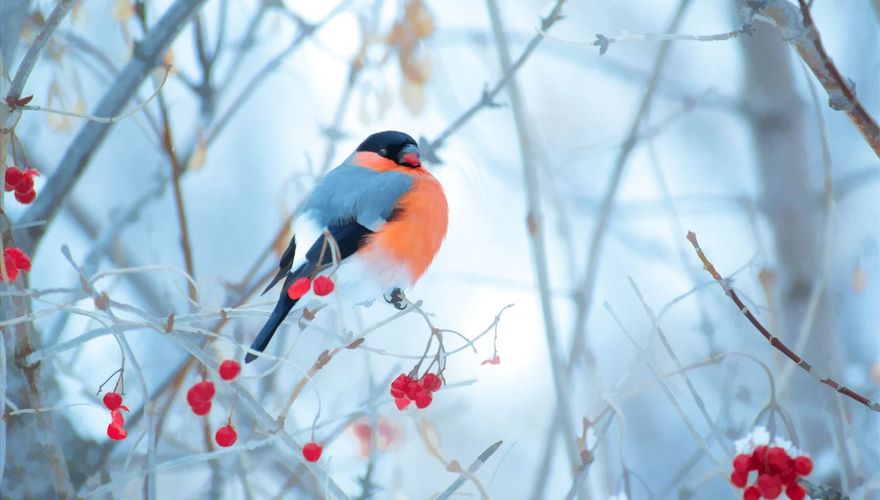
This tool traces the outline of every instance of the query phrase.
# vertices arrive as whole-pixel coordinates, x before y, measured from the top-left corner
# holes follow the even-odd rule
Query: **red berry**
[[[734,457],[733,466],[734,470],[739,471],[746,471],[750,470],[751,458],[749,455],[739,454]]]
[[[112,423],[108,425],[107,432],[108,437],[112,440],[122,440],[127,437],[127,433],[122,426]]]
[[[195,406],[205,403],[199,396],[194,386],[187,391],[187,403],[191,406]]]
[[[227,359],[223,361],[220,365],[218,370],[220,377],[224,380],[231,380],[235,378],[240,373],[241,369],[240,364],[236,361]]]
[[[786,472],[791,466],[791,460],[787,452],[782,447],[771,447],[767,453],[767,458],[768,464],[773,471],[780,472]]]
[[[32,176],[22,175],[21,179],[15,184],[15,193],[24,193],[29,192],[34,190],[34,181]]]
[[[736,470],[731,474],[730,479],[731,483],[738,488],[744,488],[748,482],[748,471],[740,470]]]
[[[310,462],[316,462],[319,460],[322,453],[322,448],[319,444],[312,442],[308,442],[302,449],[302,454],[305,459]]]
[[[23,251],[16,247],[10,247],[5,250],[6,257],[7,255],[10,258],[18,269],[26,271],[31,271],[31,262],[29,257]]]
[[[422,409],[426,408],[431,404],[432,400],[432,393],[426,390],[422,390],[416,394],[414,401],[417,408]]]
[[[804,487],[798,484],[793,484],[788,486],[786,490],[786,494],[790,500],[802,500],[806,497],[806,492]]]
[[[797,474],[801,476],[807,476],[812,472],[813,466],[812,460],[806,456],[800,456],[794,459],[794,468]]]
[[[12,282],[16,282],[18,275],[18,269],[13,260],[7,253],[4,257],[5,265],[6,269],[6,273],[11,283]],[[0,275],[0,281],[2,281],[2,275]]]
[[[406,387],[410,379],[406,374],[401,373],[391,384],[391,388],[403,391]]]
[[[219,428],[215,434],[215,440],[218,445],[222,447],[227,447],[231,446],[236,442],[237,438],[237,433],[235,429],[230,423],[225,426]]]
[[[25,205],[29,204],[33,202],[36,196],[35,192],[32,188],[28,191],[24,192],[20,192],[16,190],[14,195],[17,201]]]
[[[797,475],[792,466],[786,471],[780,474],[780,479],[783,486],[786,487],[796,483]]]
[[[12,166],[7,168],[5,175],[5,192],[13,191],[23,176],[23,172],[16,167]]]
[[[751,465],[753,469],[760,471],[764,471],[766,468],[766,461],[767,445],[761,445],[756,447],[751,456]]]
[[[391,384],[390,393],[394,398],[404,398],[406,389],[410,380],[408,376],[404,374],[400,374]]]
[[[118,409],[122,404],[122,397],[119,393],[113,392],[107,392],[103,397],[103,403],[107,409],[113,411]]]
[[[408,398],[402,397],[398,398],[394,399],[396,407],[401,411],[408,407],[411,402]]]
[[[782,486],[780,478],[776,475],[772,474],[761,474],[756,482],[756,486],[760,489],[763,496],[769,499],[776,499],[782,492]]]
[[[426,373],[421,380],[422,387],[427,390],[431,392],[435,392],[441,388],[442,384],[442,380],[438,375],[431,373]]]
[[[215,393],[215,388],[213,382],[207,380],[198,383],[193,386],[196,398],[202,401],[210,401],[213,397]]]
[[[211,401],[206,401],[193,406],[192,404],[191,409],[195,415],[203,416],[209,413],[212,405]]]
[[[744,490],[743,497],[744,500],[760,500],[762,495],[758,488],[754,486],[750,486]]]
[[[111,420],[113,425],[121,426],[124,425],[124,418],[120,410],[115,410],[111,411]]]
[[[358,422],[353,426],[353,430],[356,436],[361,440],[369,440],[371,436],[372,430],[369,424],[362,422]]]
[[[320,296],[324,296],[328,295],[334,291],[335,285],[332,279],[328,277],[324,276],[320,276],[315,279],[313,284],[313,288],[315,295]]]
[[[298,278],[291,284],[287,291],[289,297],[293,300],[297,300],[299,299],[308,292],[311,286],[311,280],[308,278]]]
[[[415,400],[417,393],[423,390],[423,389],[419,381],[410,379],[408,382],[406,387],[404,391],[407,398],[411,400]]]

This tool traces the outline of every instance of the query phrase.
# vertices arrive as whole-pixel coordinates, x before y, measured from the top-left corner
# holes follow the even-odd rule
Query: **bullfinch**
[[[313,278],[334,270],[335,293],[349,304],[366,304],[383,295],[390,303],[399,300],[401,290],[413,285],[424,273],[436,255],[447,231],[448,205],[442,186],[421,164],[417,143],[410,135],[396,131],[383,131],[368,136],[346,160],[319,180],[303,204],[301,213],[294,223],[294,234],[280,261],[278,273],[263,293],[285,279],[277,304],[251,346],[252,351],[264,351],[276,331],[295,305],[301,301],[308,306],[320,300],[311,290],[298,299],[291,298],[287,290],[298,278]],[[333,253],[325,239],[325,231],[331,235],[339,251],[339,266],[332,270]],[[305,252],[297,252],[298,242],[307,244]],[[249,352],[244,359],[247,364],[257,356]]]

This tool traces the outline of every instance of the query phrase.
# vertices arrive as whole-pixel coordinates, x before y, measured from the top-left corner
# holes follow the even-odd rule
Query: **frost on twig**
[[[706,35],[677,34],[671,33],[667,34],[635,33],[629,33],[625,32],[616,36],[607,36],[600,33],[596,33],[594,42],[575,42],[555,37],[542,33],[542,35],[554,41],[570,45],[579,46],[594,46],[599,48],[599,54],[604,55],[611,44],[630,42],[661,41],[696,41],[705,42],[729,40],[744,34],[750,35],[754,33],[753,25],[746,23],[739,29],[728,32]]]

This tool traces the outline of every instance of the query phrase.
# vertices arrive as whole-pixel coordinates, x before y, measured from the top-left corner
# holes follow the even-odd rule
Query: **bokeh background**
[[[38,318],[26,327],[35,347],[72,343],[38,366],[44,412],[36,415],[17,359],[14,309],[3,307],[6,396],[5,458],[0,497],[58,497],[58,468],[66,466],[73,492],[84,497],[235,498],[433,498],[459,478],[443,463],[454,460],[466,467],[494,442],[504,442],[456,495],[498,498],[734,498],[742,495],[727,481],[735,442],[757,425],[771,426],[816,461],[810,481],[856,498],[880,498],[880,415],[820,384],[768,345],[705,272],[685,237],[693,229],[709,257],[760,320],[818,369],[873,400],[880,397],[879,159],[845,113],[829,108],[828,95],[769,17],[735,1],[542,1],[386,0],[326,2],[231,0],[76,1],[47,44],[21,95],[34,95],[32,105],[103,116],[97,108],[168,11],[198,4],[157,62],[174,65],[157,97],[165,70],[155,68],[124,102],[126,111],[148,100],[142,110],[107,127],[107,137],[92,145],[81,133],[95,123],[74,117],[25,109],[15,127],[16,155],[7,147],[6,164],[38,168],[37,203],[24,207],[7,195],[3,207],[14,242],[31,253],[35,265],[24,282],[1,288],[7,307],[19,288],[48,292],[27,298]],[[427,410],[398,412],[387,392],[390,379],[413,368],[431,333],[420,314],[407,314],[369,334],[361,348],[341,351],[310,380],[292,408],[283,431],[299,445],[313,439],[325,445],[322,461],[305,470],[298,449],[282,439],[224,382],[207,419],[190,413],[184,391],[201,377],[193,353],[210,363],[241,357],[273,304],[277,291],[258,296],[289,237],[289,219],[319,175],[342,161],[367,134],[389,128],[417,136],[449,198],[450,224],[445,244],[429,272],[407,296],[420,301],[434,324],[473,339],[500,318],[471,348],[452,332],[444,335],[447,356],[444,387]],[[880,115],[880,4],[871,0],[814,1],[810,9],[824,46],[870,115]],[[340,347],[338,316],[327,309],[302,333],[293,317],[269,349],[281,362],[262,361],[246,366],[237,386],[274,418],[322,350]],[[170,314],[187,319],[169,334],[134,326],[122,330],[139,367],[126,366],[127,440],[110,443],[105,433],[109,418],[95,391],[121,364],[120,344],[109,334],[83,339],[109,319],[90,297],[76,296],[81,279],[60,250],[64,244],[87,275],[118,271],[96,282],[120,320],[164,322]],[[3,0],[0,15],[3,79],[11,76],[57,4],[42,0]],[[379,302],[351,312],[355,334],[395,313]],[[210,437],[230,414],[240,439],[229,451],[218,452]],[[72,180],[56,175],[84,143],[89,152]],[[731,34],[727,39],[698,41],[632,34]],[[52,464],[44,444],[56,438],[67,464]],[[47,217],[35,210],[51,196],[59,207]],[[183,272],[192,273],[198,292],[193,304]],[[616,40],[600,55],[596,34]],[[505,68],[528,50],[517,72]],[[205,346],[206,330],[222,337]],[[682,374],[657,377],[705,361]]]

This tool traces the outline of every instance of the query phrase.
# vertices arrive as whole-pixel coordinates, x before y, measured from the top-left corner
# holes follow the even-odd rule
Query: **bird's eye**
[[[386,157],[388,153],[387,149],[383,148],[378,151],[379,156]]]

